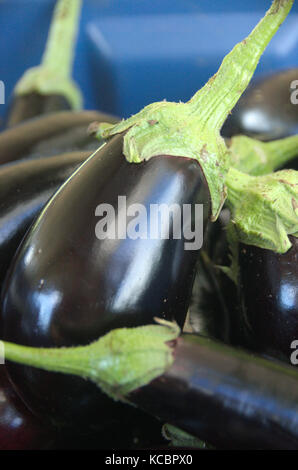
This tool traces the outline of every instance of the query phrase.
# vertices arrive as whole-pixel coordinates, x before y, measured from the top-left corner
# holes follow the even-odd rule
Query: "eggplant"
[[[56,113],[51,114],[32,119],[10,129],[8,129],[0,133],[0,164],[7,163],[21,158],[25,156],[39,144],[43,142],[47,139],[55,138],[56,137],[60,139],[63,133],[70,133],[74,128],[74,136],[76,133],[77,126],[88,126],[95,121],[102,121],[106,120],[110,122],[116,122],[117,118],[95,111],[81,111],[77,112],[71,111],[61,111]],[[70,142],[76,138],[69,134]],[[48,149],[45,155],[49,152],[51,155],[52,149]],[[55,153],[59,151],[59,145],[58,148],[54,148]],[[63,147],[64,143],[60,148],[63,153]],[[54,141],[49,144],[55,146]]]
[[[88,158],[91,152],[74,152],[55,156],[35,161],[26,161],[11,165],[3,165],[0,169],[0,279],[0,289],[12,259],[24,235],[47,201],[84,160]]]
[[[54,440],[53,429],[46,427],[44,423],[39,420],[31,414],[14,391],[8,379],[4,364],[0,366],[0,450],[25,450],[44,449],[49,447]]]
[[[177,341],[174,351],[174,364],[159,377],[143,387],[132,392],[129,396],[130,401],[155,416],[180,428],[220,449],[298,449],[298,394],[298,373],[293,374],[291,369],[236,349],[202,336],[191,334],[183,334]]]
[[[298,226],[298,173],[293,170],[285,170],[262,176],[250,176],[233,169],[227,179],[228,191],[227,203],[231,211],[231,222],[229,226],[229,241],[232,263],[229,272],[238,287],[241,310],[239,326],[244,346],[261,353],[291,363],[291,346],[298,333],[298,272],[297,268],[298,250],[297,230]]]
[[[285,361],[291,364],[291,356],[293,352],[292,343],[298,339],[298,238],[290,237],[292,247],[284,254],[275,253],[274,251],[240,243],[239,248],[239,287],[242,309],[242,326],[247,344],[256,351]]]
[[[204,223],[209,213],[209,192],[200,167],[197,163],[189,159],[160,156],[142,164],[129,164],[122,154],[123,135],[114,138],[84,163],[50,201],[32,227],[21,248],[7,281],[2,312],[5,339],[38,346],[67,346],[75,344],[86,344],[116,327],[142,325],[151,322],[156,315],[169,320],[175,319],[183,327],[191,292],[198,251],[184,250],[184,239],[98,239],[95,233],[96,222],[95,211],[97,206],[104,203],[117,207],[118,195],[125,196],[128,204],[142,203],[149,212],[150,204],[192,204],[204,202]],[[98,420],[98,410],[102,405],[95,387],[60,376],[47,377],[43,372],[11,366],[10,372],[25,402],[32,408],[37,405],[43,415],[49,412],[71,422],[76,419]],[[37,297],[47,298],[46,307],[36,308]],[[116,215],[116,224],[122,218],[120,210]],[[62,388],[64,392],[62,396],[55,392]],[[21,385],[25,381],[28,386],[25,391]]]
[[[294,96],[295,88],[295,83],[298,79],[298,68],[284,70],[271,75],[266,76],[250,85],[237,104],[225,123],[222,129],[222,134],[226,137],[231,137],[238,134],[242,134],[266,141],[273,140],[293,135],[298,134],[298,107],[290,96]]]
[[[41,65],[27,70],[18,82],[15,88],[7,122],[7,127],[12,127],[34,117],[63,110],[80,109],[82,102],[81,92],[71,79],[71,73],[73,62],[74,49],[81,7],[81,0],[57,0],[45,50],[42,59]]]
[[[168,320],[175,320],[182,328],[188,307],[201,240],[188,240],[187,250],[184,237],[176,235],[173,215],[168,219],[170,230],[167,238],[160,235],[158,221],[151,216],[151,205],[182,208],[187,204],[191,209],[187,227],[194,229],[198,221],[202,230],[209,218],[216,219],[226,198],[225,180],[229,169],[229,156],[224,142],[219,133],[222,124],[248,83],[263,51],[292,6],[292,0],[281,2],[275,0],[269,12],[260,22],[247,39],[235,47],[225,59],[217,74],[186,103],[153,103],[136,115],[114,126],[100,125],[99,134],[110,140],[78,168],[47,204],[25,237],[6,278],[1,305],[3,322],[3,336],[5,340],[38,347],[63,347],[87,344],[116,328],[150,324],[155,316]],[[94,384],[84,381],[79,377],[69,377],[8,363],[9,375],[18,392],[29,408],[58,423],[71,426],[82,422],[88,427],[98,426],[110,402]],[[196,216],[197,203],[202,205],[201,221]],[[220,100],[222,89],[226,90],[226,100]],[[157,234],[148,237],[148,227]],[[130,211],[126,216],[123,198]]]
[[[90,380],[110,396],[110,413],[115,403],[112,398],[136,405],[147,412],[220,449],[298,449],[298,374],[296,370],[282,363],[270,361],[197,334],[180,334],[177,325],[161,323],[163,325],[148,325],[144,327],[117,329],[86,347],[60,348],[35,348],[5,343],[5,358],[22,364],[26,364],[49,371],[53,371]],[[128,364],[130,368],[128,375],[127,370]]]

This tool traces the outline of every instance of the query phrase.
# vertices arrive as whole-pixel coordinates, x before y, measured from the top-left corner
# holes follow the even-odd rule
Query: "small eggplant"
[[[82,99],[80,91],[76,85],[71,81],[71,73],[73,61],[73,53],[81,6],[81,0],[57,0],[46,46],[41,65],[27,70],[15,87],[13,98],[8,118],[8,127],[14,126],[28,119],[41,115],[62,110],[79,109],[81,108]]]
[[[225,180],[229,169],[228,153],[224,141],[220,136],[220,129],[228,114],[249,82],[264,49],[290,10],[293,2],[275,0],[268,13],[259,23],[248,38],[231,51],[214,77],[186,103],[153,103],[136,115],[114,126],[101,125],[98,134],[111,139],[80,166],[48,203],[27,234],[7,276],[3,290],[2,307],[4,339],[26,345],[45,347],[85,345],[114,328],[150,324],[155,316],[169,320],[175,319],[182,328],[189,302],[201,240],[196,240],[198,221],[201,230],[209,217],[215,221],[226,198]],[[98,424],[107,404],[96,385],[84,381],[79,377],[68,377],[7,363],[13,382],[24,401],[32,409],[52,419],[72,426],[74,422],[84,422],[90,426]],[[168,235],[160,232],[160,222],[151,215],[152,208],[161,207],[190,208],[188,222],[188,236],[178,236],[174,229],[174,215],[167,220],[170,229]],[[197,204],[201,205],[202,218],[197,218]],[[220,99],[224,88],[226,100]],[[185,237],[190,242],[186,250]],[[189,236],[190,227],[195,233]]]
[[[298,212],[298,173],[293,170],[284,170],[264,176],[254,177],[242,174],[233,168],[227,181],[229,190],[227,202],[231,210],[230,239],[230,245],[232,252],[232,266],[230,273],[238,286],[242,314],[239,324],[243,333],[243,345],[266,355],[278,358],[290,363],[292,342],[298,339]]]
[[[88,158],[91,152],[74,152],[34,161],[26,161],[11,165],[5,165],[0,168],[0,289],[12,259],[23,237],[30,226],[48,200],[82,162]]]
[[[0,164],[10,162],[21,158],[25,156],[39,144],[43,143],[47,139],[56,138],[61,139],[62,133],[67,133],[68,137],[65,136],[65,140],[60,149],[59,145],[55,146],[54,140],[49,142],[50,147],[43,155],[51,154],[54,146],[54,153],[58,152],[62,153],[65,145],[73,145],[76,139],[76,130],[78,126],[86,126],[86,130],[92,121],[103,121],[116,122],[117,118],[94,111],[81,111],[77,112],[71,111],[62,111],[33,119],[0,133]]]
[[[109,410],[112,411],[115,399],[136,405],[147,412],[220,449],[298,449],[298,374],[296,370],[281,363],[270,361],[199,335],[189,334],[180,335],[178,326],[161,321],[162,325],[149,325],[144,327],[117,329],[87,346],[70,348],[34,348],[8,343],[4,343],[6,359],[60,373],[89,379],[110,397]]]
[[[209,207],[209,193],[199,165],[191,159],[161,156],[139,165],[128,163],[122,155],[123,135],[114,138],[84,163],[49,202],[26,237],[7,282],[3,307],[4,338],[38,346],[69,346],[75,344],[86,344],[114,328],[122,326],[134,326],[150,323],[155,315],[170,320],[174,318],[183,326],[191,292],[198,251],[184,250],[184,239],[98,239],[95,232],[97,220],[95,216],[96,207],[102,203],[117,207],[118,195],[126,197],[128,204],[143,204],[149,212],[150,205],[194,204],[204,202],[205,223]],[[38,403],[43,414],[49,413],[71,422],[78,416],[87,420],[97,419],[102,405],[97,388],[66,377],[50,376],[43,372],[13,366],[10,371],[16,384],[27,384],[26,390],[21,386],[23,399],[33,408]],[[120,207],[116,217],[116,225],[121,222],[123,215]],[[62,397],[57,390],[63,390]]]
[[[0,365],[0,450],[32,450],[48,448],[54,440],[53,429],[47,428],[44,424],[31,414],[14,391],[8,379],[4,365]]]
[[[229,137],[240,134],[247,135],[262,140],[268,141],[298,134],[298,106],[294,102],[294,94],[297,93],[298,68],[285,70],[266,77],[252,84],[243,95],[222,128],[222,135]]]
[[[298,238],[290,237],[292,246],[286,253],[282,254],[254,246],[243,244],[239,244],[239,290],[241,295],[243,316],[242,323],[247,343],[253,349],[269,356],[273,356],[290,363],[291,355],[293,351],[292,343],[298,339]]]

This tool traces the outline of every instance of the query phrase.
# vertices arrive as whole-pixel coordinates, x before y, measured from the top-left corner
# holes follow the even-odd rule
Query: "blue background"
[[[185,101],[216,72],[224,55],[238,42],[248,34],[270,6],[271,0],[232,0],[228,1],[216,0],[84,0],[74,68],[74,78],[82,88],[84,95],[84,107],[91,109],[98,108],[125,117],[135,112],[150,102],[163,99]],[[16,82],[27,68],[39,64],[45,43],[55,0],[0,0],[0,79],[5,83],[7,104]],[[257,69],[257,75],[298,65],[298,2],[268,47]],[[0,117],[6,112],[6,105],[0,105]]]

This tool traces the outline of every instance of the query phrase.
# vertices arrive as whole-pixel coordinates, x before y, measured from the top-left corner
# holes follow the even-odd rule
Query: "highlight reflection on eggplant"
[[[292,343],[298,339],[298,237],[289,237],[293,245],[287,253],[282,254],[249,245],[239,244],[239,270],[240,274],[239,289],[242,301],[242,324],[248,344],[256,350],[270,356],[274,356],[289,363],[293,352]]]

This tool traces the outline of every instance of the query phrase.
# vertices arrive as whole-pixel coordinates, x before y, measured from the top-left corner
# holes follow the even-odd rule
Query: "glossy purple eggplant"
[[[14,391],[8,379],[4,364],[0,366],[0,450],[34,450],[47,448],[53,440],[53,430],[48,428],[29,411],[21,401]]]
[[[257,247],[240,244],[239,253],[239,268],[240,272],[239,289],[241,298],[242,314],[241,322],[247,344],[251,348],[264,354],[282,359],[290,364],[293,351],[292,342],[298,339],[298,238],[290,237],[293,246],[284,254],[280,254]]]
[[[34,161],[26,161],[0,167],[0,288],[2,287],[3,281],[9,266],[16,251],[23,237],[30,226],[48,200],[82,162],[88,158],[91,152],[73,152]]]
[[[199,250],[184,250],[184,238],[178,239],[147,238],[99,239],[94,231],[99,220],[96,216],[96,208],[101,204],[109,204],[115,208],[116,225],[123,220],[123,208],[118,210],[118,196],[126,196],[127,205],[142,204],[150,214],[150,204],[190,204],[193,210],[195,204],[203,203],[205,224],[209,213],[210,202],[208,188],[199,165],[193,160],[180,157],[157,156],[146,162],[139,164],[128,163],[122,153],[123,135],[118,135],[110,141],[80,167],[50,201],[27,235],[9,274],[4,288],[2,309],[5,339],[23,344],[38,346],[67,346],[88,343],[114,328],[142,325],[152,322],[155,316],[176,321],[183,326],[189,303]],[[73,423],[77,419],[98,423],[106,404],[96,386],[78,379],[10,365],[9,371],[25,402],[43,414],[47,413],[63,422]]]
[[[226,137],[231,137],[238,134],[244,134],[258,139],[267,141],[294,135],[298,133],[298,106],[294,102],[295,96],[297,96],[295,81],[298,80],[298,68],[293,68],[276,73],[265,77],[255,82],[249,86],[242,96],[222,128],[222,134]]]
[[[129,400],[148,412],[221,449],[298,449],[298,374],[293,368],[277,362],[269,361],[202,336],[183,334],[177,341],[174,351],[174,363],[168,370],[148,384],[136,390],[129,395]]]

